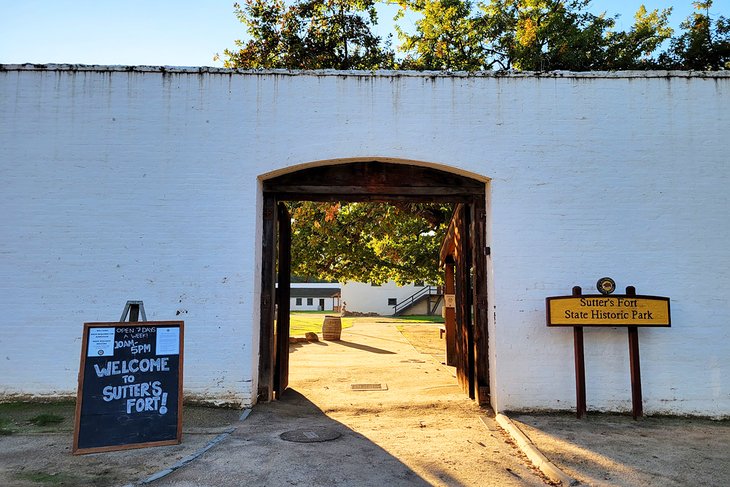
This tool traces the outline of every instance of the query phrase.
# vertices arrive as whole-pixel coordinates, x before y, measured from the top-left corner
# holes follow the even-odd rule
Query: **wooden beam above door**
[[[278,200],[345,201],[399,201],[422,202],[464,202],[485,194],[485,186],[484,182],[463,176],[427,167],[402,164],[393,164],[371,161],[323,166],[305,169],[263,181],[263,192],[274,194]]]

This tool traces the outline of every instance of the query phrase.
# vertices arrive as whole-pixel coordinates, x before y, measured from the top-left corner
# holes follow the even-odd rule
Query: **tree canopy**
[[[376,0],[298,0],[288,5],[282,0],[246,0],[243,6],[234,3],[235,14],[246,29],[249,36],[248,41],[234,40],[237,49],[224,50],[225,66],[255,69],[261,68],[314,69],[383,69],[393,67],[394,55],[388,43],[372,32],[372,27],[377,24]]]
[[[659,56],[659,64],[669,69],[679,69],[702,70],[730,69],[730,19],[720,16],[714,20],[710,14],[713,1],[693,2],[696,11],[681,24],[683,31],[680,35],[671,39],[670,48]]]
[[[442,281],[438,265],[439,251],[453,210],[449,205],[405,203],[399,204],[375,203],[336,203],[296,202],[288,204],[292,220],[292,274],[305,278],[309,276],[343,282],[350,281],[371,282],[377,285],[392,279],[401,284],[417,281],[437,283]]]
[[[235,14],[245,27],[248,40],[235,40],[235,49],[225,49],[220,57],[226,67],[254,69],[401,69],[424,70],[509,70],[545,71],[556,70],[690,69],[712,70],[730,69],[730,20],[713,13],[711,0],[693,2],[696,11],[680,24],[680,32],[675,34],[668,24],[672,8],[649,10],[640,4],[629,30],[616,30],[616,15],[596,14],[589,12],[590,0],[492,0],[476,3],[471,0],[395,0],[399,9],[393,24],[399,42],[394,49],[390,36],[383,38],[374,32],[378,19],[376,8],[380,0],[247,0],[242,4],[234,4]],[[399,23],[406,12],[417,17],[413,29],[404,29]]]

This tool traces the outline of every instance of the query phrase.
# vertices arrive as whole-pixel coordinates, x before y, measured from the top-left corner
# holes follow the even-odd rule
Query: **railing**
[[[412,306],[425,297],[436,296],[441,295],[441,288],[436,286],[426,286],[416,292],[393,306],[394,310],[394,315],[398,315],[406,309]]]

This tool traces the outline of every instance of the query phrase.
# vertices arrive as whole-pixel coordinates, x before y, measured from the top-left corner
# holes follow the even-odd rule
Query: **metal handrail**
[[[435,286],[425,286],[400,302],[393,305],[394,311],[393,315],[397,315],[401,311],[413,305],[418,300],[425,296],[438,295],[439,293],[439,288]]]

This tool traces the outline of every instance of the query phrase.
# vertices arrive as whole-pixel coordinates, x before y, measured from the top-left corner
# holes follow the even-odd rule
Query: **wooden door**
[[[455,275],[454,289],[455,293],[455,333],[454,340],[456,373],[458,381],[463,390],[473,399],[475,398],[474,376],[474,345],[471,306],[472,302],[471,279],[470,239],[468,238],[469,222],[469,206],[461,204],[456,208],[450,228],[449,236],[452,240],[451,244]]]
[[[274,394],[277,400],[288,386],[290,317],[290,282],[291,260],[291,218],[284,203],[279,202],[277,206],[278,240],[277,278],[276,299],[277,307],[275,333],[275,343]]]
[[[488,356],[488,311],[486,277],[486,257],[489,251],[485,245],[486,235],[486,215],[484,198],[475,198],[470,204],[459,204],[456,208],[441,250],[440,260],[446,272],[446,293],[455,295],[455,308],[446,312],[447,352],[447,363],[456,367],[457,378],[464,392],[481,404],[488,404],[490,400]]]
[[[476,383],[476,398],[480,404],[490,404],[490,398],[488,339],[488,306],[487,283],[487,257],[489,250],[486,245],[486,203],[484,198],[475,198],[469,209],[469,242],[471,265],[471,297],[473,318],[472,319],[474,352],[474,379]]]

